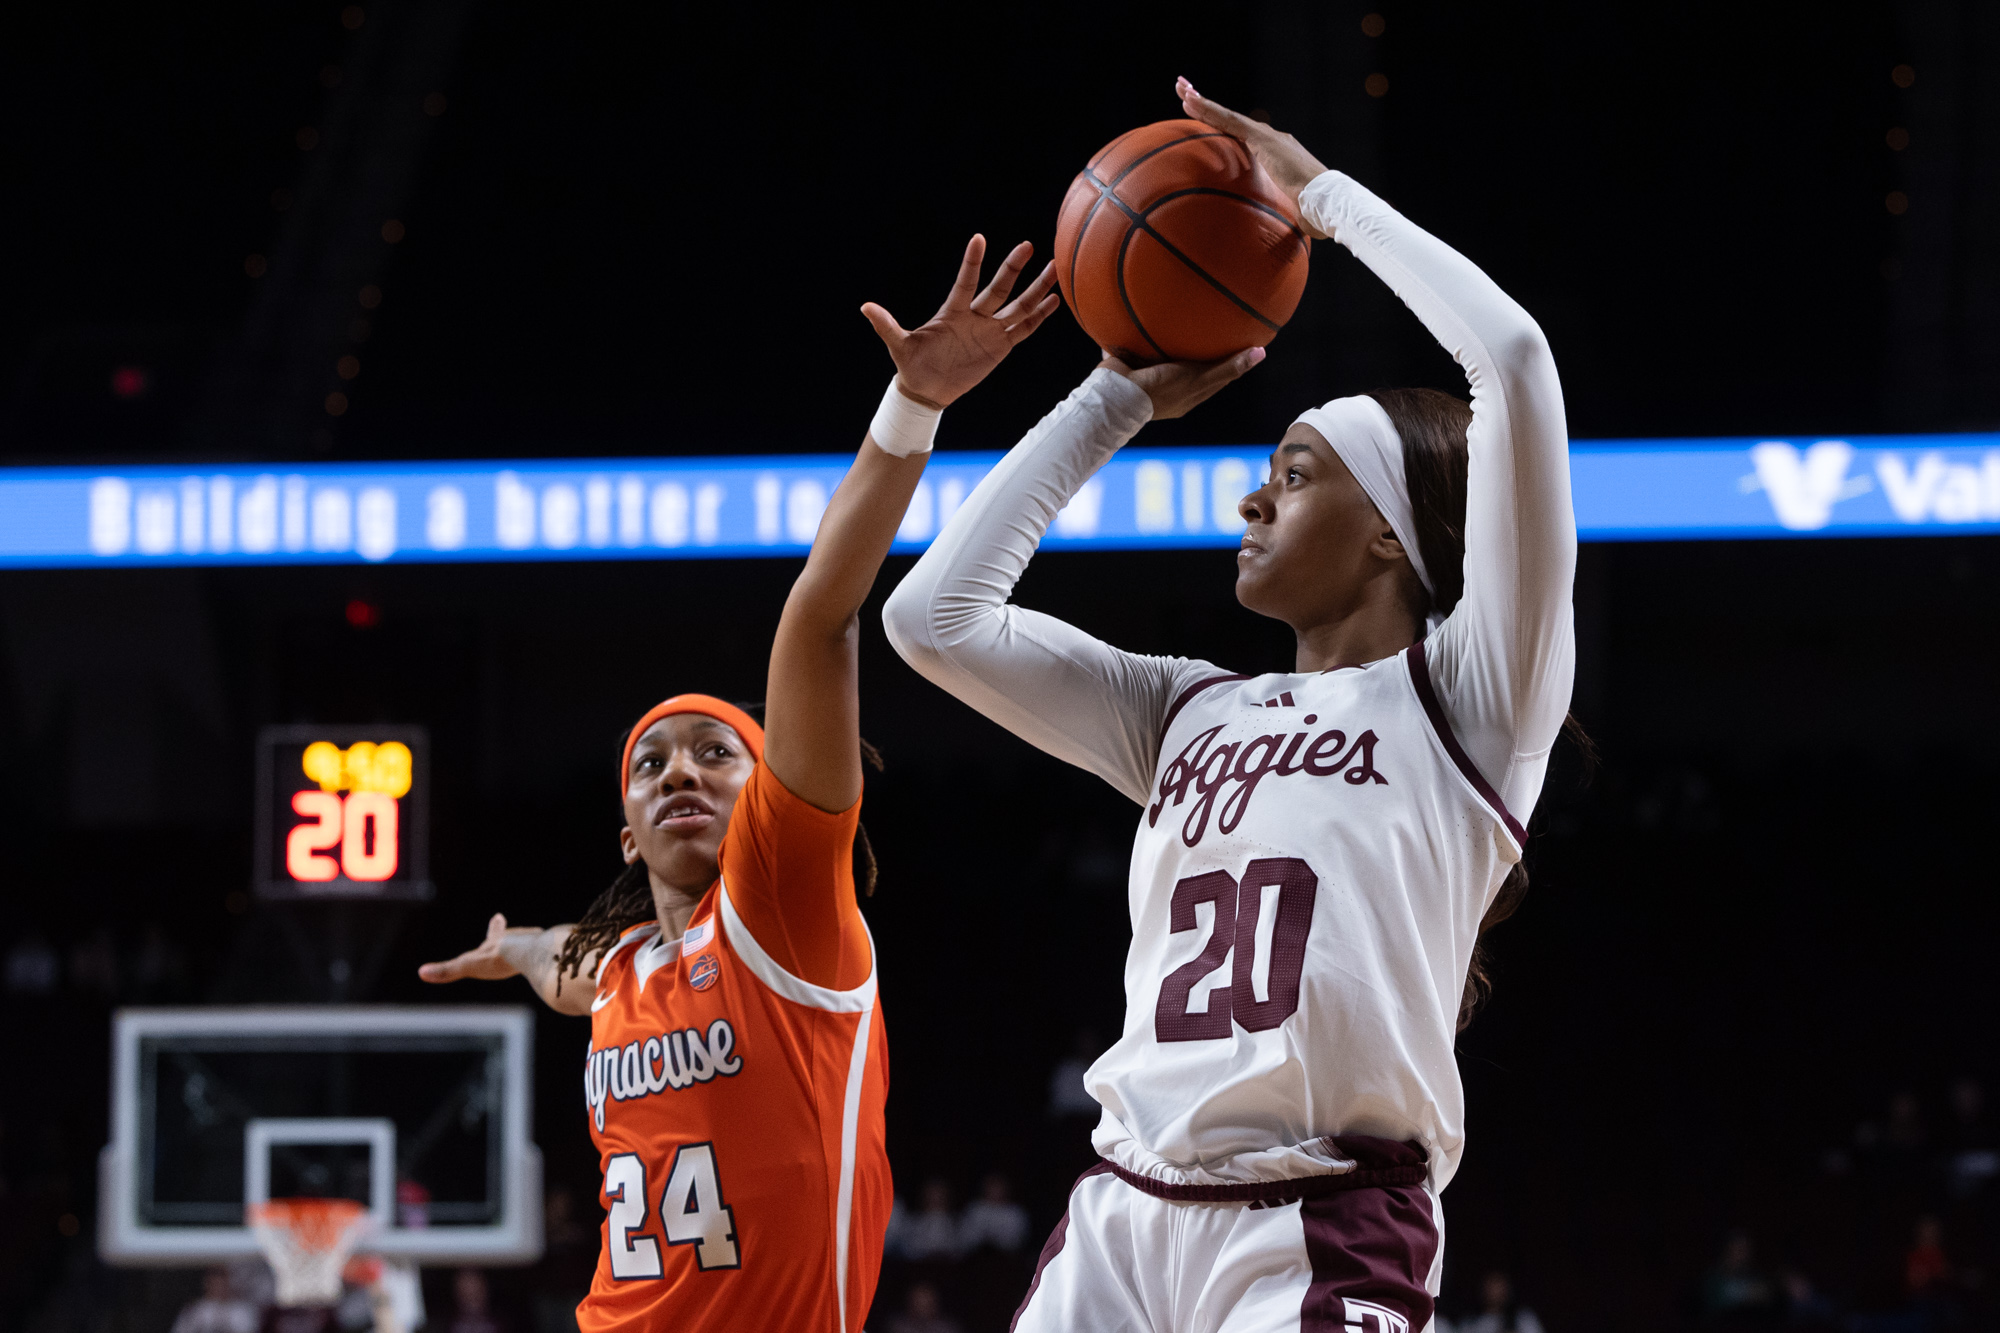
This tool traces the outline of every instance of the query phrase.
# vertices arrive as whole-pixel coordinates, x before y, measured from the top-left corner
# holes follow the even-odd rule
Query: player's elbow
[[[1536,321],[1523,310],[1516,309],[1517,318],[1495,349],[1499,361],[1517,375],[1523,371],[1552,363],[1552,353],[1546,336]]]
[[[913,573],[901,582],[885,601],[882,617],[886,638],[906,663],[921,672],[938,661],[938,656],[928,614],[927,580]]]

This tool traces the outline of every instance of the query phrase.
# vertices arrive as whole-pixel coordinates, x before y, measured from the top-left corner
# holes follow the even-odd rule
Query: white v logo
[[[593,1001],[590,1009],[593,1014],[603,1009],[619,993],[615,990],[598,995]]]
[[[1817,530],[1829,522],[1833,503],[1845,497],[1848,465],[1853,453],[1851,446],[1841,441],[1821,441],[1802,453],[1789,444],[1780,442],[1760,443],[1750,450],[1757,477],[1770,499],[1778,521],[1786,528],[1796,530]]]

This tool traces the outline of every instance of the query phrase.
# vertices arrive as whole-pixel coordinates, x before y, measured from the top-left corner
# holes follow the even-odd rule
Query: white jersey
[[[1139,824],[1129,880],[1134,937],[1125,969],[1127,1020],[1121,1039],[1090,1070],[1086,1084],[1106,1111],[1095,1140],[1105,1157],[1137,1173],[1181,1181],[1196,1164],[1218,1182],[1325,1173],[1339,1158],[1314,1142],[1333,1131],[1424,1142],[1436,1160],[1453,1161],[1462,1133],[1461,1089],[1452,1050],[1461,993],[1482,913],[1521,849],[1524,833],[1468,759],[1444,720],[1419,646],[1368,666],[1247,678],[1189,662],[1197,677],[1169,709],[1152,793]]]
[[[1338,172],[1325,173],[1300,196],[1307,225],[1347,247],[1399,295],[1464,368],[1471,390],[1464,596],[1421,645],[1361,668],[1248,677],[1202,662],[1131,654],[1007,599],[1048,524],[1085,482],[1151,415],[1148,397],[1127,379],[1100,369],[1042,421],[975,490],[884,608],[890,641],[920,673],[1047,752],[1095,772],[1144,807],[1131,864],[1127,1016],[1121,1040],[1089,1070],[1086,1085],[1104,1108],[1095,1146],[1119,1167],[1175,1185],[1242,1184],[1346,1169],[1321,1139],[1343,1133],[1418,1140],[1429,1150],[1433,1189],[1451,1179],[1464,1139],[1462,1093],[1453,1055],[1456,1016],[1479,921],[1520,847],[1570,695],[1574,656],[1570,596],[1576,546],[1560,385],[1536,324],[1479,269]]]

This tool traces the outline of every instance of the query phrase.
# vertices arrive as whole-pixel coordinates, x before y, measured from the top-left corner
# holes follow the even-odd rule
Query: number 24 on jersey
[[[741,1267],[732,1209],[723,1202],[713,1144],[697,1143],[677,1147],[657,1209],[668,1245],[693,1245],[697,1268],[703,1271]],[[664,1274],[658,1239],[645,1233],[650,1201],[645,1163],[635,1152],[612,1155],[606,1164],[603,1193],[609,1209],[606,1244],[612,1276],[620,1280],[659,1278]]]

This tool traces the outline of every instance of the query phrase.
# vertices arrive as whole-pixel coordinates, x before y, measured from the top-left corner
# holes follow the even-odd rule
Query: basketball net
[[[290,1198],[249,1205],[248,1222],[276,1277],[276,1302],[280,1307],[331,1306],[341,1300],[343,1271],[369,1220],[361,1204],[344,1198]]]

